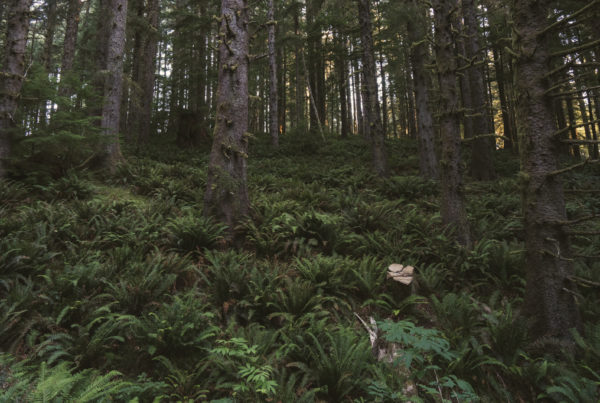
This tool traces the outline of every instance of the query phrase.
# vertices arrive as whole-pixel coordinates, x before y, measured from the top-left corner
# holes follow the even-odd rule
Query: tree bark
[[[569,131],[572,140],[578,140],[576,127],[577,123],[574,111],[573,103],[571,99],[566,99],[566,103],[567,113],[569,121],[570,130]],[[577,158],[581,157],[580,149],[580,145],[574,143],[571,148],[573,155]],[[569,91],[571,88],[569,85]]]
[[[186,12],[183,0],[175,0],[174,8],[173,12],[176,13],[175,20],[175,25],[172,42],[172,62],[170,80],[169,118],[167,131],[170,133],[175,133],[178,126],[178,116],[182,102],[183,71],[182,54],[182,43],[184,40],[182,33],[183,19],[182,15]]]
[[[389,94],[390,94],[390,107],[392,123],[392,134],[394,138],[398,138],[397,125],[396,113],[395,90],[391,82]]]
[[[120,151],[119,130],[121,99],[122,94],[123,58],[126,36],[127,0],[110,0],[110,15],[108,25],[110,27],[106,55],[106,69],[107,75],[104,88],[104,102],[102,110],[101,126],[106,137],[105,153],[104,158],[104,167],[113,172],[117,165],[122,162],[123,158]]]
[[[344,138],[348,137],[350,131],[348,115],[347,86],[347,76],[346,72],[347,54],[344,41],[346,41],[341,33],[336,33],[337,55],[335,64],[337,75],[337,80],[339,96],[340,107],[341,137]]]
[[[47,19],[46,24],[46,32],[44,42],[43,58],[43,62],[45,69],[49,72],[51,68],[53,49],[53,45],[56,26],[57,16],[57,7],[56,0],[48,0],[46,6]]]
[[[7,4],[7,27],[4,57],[0,74],[0,179],[6,176],[6,165],[5,160],[11,156],[11,130],[14,125],[13,116],[17,106],[25,70],[25,55],[29,24],[31,0],[9,0]]]
[[[269,130],[271,138],[271,142],[273,147],[277,148],[279,144],[278,101],[277,57],[275,46],[275,28],[276,26],[274,0],[268,0],[268,13],[267,17],[268,21],[268,45],[269,67]]]
[[[523,209],[525,232],[527,279],[524,306],[525,313],[530,317],[532,335],[537,338],[554,339],[562,342],[571,340],[570,329],[578,325],[578,310],[573,296],[568,290],[574,291],[574,284],[568,280],[573,271],[568,235],[562,223],[567,219],[562,184],[555,172],[559,167],[557,140],[554,135],[556,128],[553,122],[552,101],[546,93],[547,83],[544,76],[548,70],[550,54],[546,35],[542,33],[548,23],[546,18],[550,6],[546,2],[534,0],[512,0],[513,26],[513,49],[518,56],[515,61],[516,116],[520,144],[523,179]]]
[[[384,135],[388,133],[388,117],[387,98],[388,100],[386,78],[384,64],[384,56],[382,50],[379,55],[379,67],[381,80],[382,96],[382,101],[381,105],[382,113],[382,128]]]
[[[81,0],[69,0],[65,32],[64,37],[62,61],[61,62],[61,77],[59,91],[59,95],[65,97],[69,96],[72,91],[68,83],[68,77],[72,71],[75,55],[81,8],[82,4]]]
[[[300,125],[300,123],[305,117],[305,106],[306,102],[305,95],[305,85],[303,73],[302,62],[304,56],[301,53],[305,51],[301,48],[300,39],[300,3],[297,3],[294,9],[294,31],[297,39],[294,50],[295,70],[295,75],[296,79],[295,86],[295,126],[297,129]]]
[[[433,126],[433,120],[431,112],[429,108],[429,90],[427,73],[425,67],[428,52],[424,41],[427,34],[423,28],[425,27],[424,19],[425,13],[419,6],[416,0],[412,0],[411,3],[415,17],[407,19],[407,26],[408,38],[410,42],[410,61],[412,66],[418,129],[417,135],[419,150],[419,165],[420,173],[424,178],[435,179],[439,178],[438,167],[438,163],[434,145],[435,137]]]
[[[507,96],[505,86],[506,77],[505,76],[503,62],[498,54],[500,54],[497,48],[495,46],[492,50],[493,54],[494,64],[496,76],[496,80],[498,87],[498,92],[499,98],[504,131],[503,134],[506,139],[504,141],[504,149],[511,149],[515,148],[516,138],[513,128],[510,116],[510,109],[507,100]]]
[[[307,22],[307,49],[308,47],[307,56],[308,60],[307,73],[310,89],[310,130],[315,131],[323,126],[325,119],[325,96],[324,79],[325,73],[322,48],[322,30],[317,18],[322,6],[323,0],[308,0],[306,16]]]
[[[204,215],[213,215],[229,226],[231,238],[235,240],[235,225],[249,212],[249,199],[247,185],[247,160],[248,95],[248,27],[247,0],[222,0],[220,34],[222,40],[219,46],[219,72],[217,96],[217,111],[213,141],[209,162],[207,185],[204,202]]]
[[[280,134],[284,135],[286,133],[287,119],[287,114],[286,116],[287,108],[287,75],[288,71],[287,66],[287,60],[288,54],[287,50],[285,46],[280,49],[279,56],[279,75],[277,89],[278,87],[278,113],[279,115],[278,120],[279,130]]]
[[[434,11],[435,23],[435,40],[436,60],[440,90],[440,125],[442,141],[441,181],[442,187],[441,215],[443,224],[454,228],[456,240],[462,245],[467,247],[471,246],[471,237],[466,212],[462,186],[462,181],[460,147],[461,143],[458,110],[458,95],[455,52],[453,44],[457,41],[453,33],[461,31],[457,27],[453,27],[451,22],[455,21],[453,14],[458,8],[457,0],[434,0],[432,3]]]
[[[598,115],[594,113],[593,104],[595,101],[589,92],[588,95],[588,110],[590,122],[592,122],[598,119]],[[590,145],[588,149],[589,155],[592,159],[598,159],[599,157],[598,142]],[[591,123],[592,140],[597,141],[598,137],[597,129],[595,124]]]
[[[140,53],[141,58],[141,62],[138,66],[139,71],[137,75],[140,90],[139,109],[135,115],[137,126],[138,143],[146,143],[150,137],[155,79],[157,45],[159,37],[158,30],[160,7],[158,0],[147,0],[146,11],[146,26],[142,41]]]
[[[362,86],[362,78],[359,69],[359,64],[357,59],[355,58],[353,66],[354,73],[353,77],[354,85],[355,102],[356,114],[356,119],[357,131],[365,138],[369,139],[369,127],[365,123],[365,118],[363,110],[364,98],[361,90]]]
[[[47,0],[46,7],[47,18],[46,21],[46,29],[42,59],[43,66],[47,74],[51,74],[54,73],[52,64],[53,48],[57,17],[57,7],[56,0]],[[44,128],[49,120],[47,108],[48,104],[48,99],[41,99],[40,118],[40,126]]]
[[[359,24],[360,24],[364,83],[363,81],[362,91],[370,135],[373,158],[374,169],[379,176],[384,177],[388,175],[387,160],[384,141],[385,137],[381,120],[381,115],[378,97],[378,91],[376,75],[376,68],[373,44],[370,7],[370,0],[357,0],[358,4]]]
[[[470,104],[471,110],[466,112],[472,115],[472,128],[474,137],[488,134],[486,91],[483,72],[481,64],[485,61],[479,45],[479,24],[476,17],[476,9],[474,0],[462,0],[462,9],[466,36],[465,45],[467,59],[471,60],[475,65],[467,69],[465,75],[470,84],[470,94],[465,94],[466,97],[470,97]],[[495,148],[495,138],[490,137],[486,138],[476,138],[471,143],[471,176],[477,180],[489,180],[494,179],[496,175],[493,160],[493,152]]]

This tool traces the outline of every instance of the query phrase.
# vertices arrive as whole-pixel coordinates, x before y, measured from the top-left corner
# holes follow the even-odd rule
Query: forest
[[[599,402],[600,388],[600,0],[0,0],[0,402],[216,402]]]

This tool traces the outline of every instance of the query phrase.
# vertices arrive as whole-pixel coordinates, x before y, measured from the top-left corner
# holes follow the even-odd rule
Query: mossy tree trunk
[[[466,57],[473,65],[465,71],[465,78],[469,83],[469,93],[463,95],[470,100],[470,110],[466,111],[467,115],[466,119],[471,121],[472,134],[475,138],[471,143],[471,162],[470,173],[473,178],[479,180],[493,180],[496,176],[493,158],[493,152],[495,148],[495,137],[476,137],[490,134],[489,131],[485,81],[482,63],[486,62],[479,43],[479,23],[477,19],[477,11],[474,0],[462,0],[462,11],[466,36],[465,43]]]
[[[530,320],[533,337],[564,341],[570,339],[570,329],[578,325],[578,311],[573,295],[567,291],[572,290],[574,286],[568,279],[573,272],[568,236],[563,224],[566,220],[566,214],[563,188],[557,173],[559,147],[552,108],[552,100],[547,94],[548,85],[545,75],[548,71],[550,56],[546,36],[542,33],[548,24],[549,6],[546,2],[535,0],[513,0],[512,5],[514,22],[513,31],[513,49],[518,56],[515,61],[516,117],[520,146],[523,182],[523,209],[525,232],[527,279],[524,309]]]
[[[350,132],[348,112],[347,81],[347,61],[346,40],[343,34],[334,31],[335,46],[335,68],[337,79],[340,107],[341,135],[342,138],[347,138]]]
[[[413,84],[414,88],[418,130],[417,135],[419,151],[419,167],[420,173],[424,178],[435,179],[439,178],[437,157],[434,146],[435,138],[433,126],[433,118],[429,106],[429,93],[428,76],[425,67],[428,56],[428,52],[426,44],[426,38],[427,34],[426,29],[425,10],[420,7],[416,0],[410,0],[409,4],[413,15],[407,21],[407,26],[408,38],[410,42],[410,59],[413,75]]]
[[[64,36],[62,61],[61,62],[61,78],[59,90],[59,95],[66,97],[70,95],[72,91],[69,84],[67,84],[69,75],[73,67],[75,56],[81,9],[82,4],[81,0],[69,0],[65,31]]]
[[[47,15],[46,24],[46,29],[42,59],[44,68],[47,74],[55,74],[53,62],[53,49],[57,18],[57,0],[48,0],[46,4],[46,11]],[[47,100],[43,99],[41,103],[40,112],[40,127],[45,127],[49,121],[47,108],[48,104]]]
[[[325,86],[325,66],[324,57],[322,24],[318,17],[323,5],[323,0],[306,0],[307,48],[307,75],[310,94],[309,98],[310,104],[309,110],[310,116],[310,130],[314,132],[321,131],[324,124],[326,115],[325,100],[326,91]]]
[[[378,98],[378,90],[376,74],[376,68],[373,44],[370,4],[370,0],[358,0],[358,11],[361,36],[363,75],[362,91],[364,104],[363,105],[366,110],[366,117],[370,136],[373,158],[373,163],[376,173],[380,176],[384,177],[388,175],[387,159],[384,142],[385,134],[383,128],[381,117],[381,110]]]
[[[157,45],[159,37],[158,26],[159,22],[160,6],[158,0],[147,0],[139,11],[140,25],[136,33],[136,42],[140,43],[133,46],[140,49],[136,52],[139,59],[139,63],[134,63],[133,72],[134,79],[137,83],[138,91],[132,91],[132,98],[130,110],[130,120],[131,124],[127,126],[135,132],[129,134],[130,137],[136,136],[137,141],[141,144],[147,143],[150,137],[154,90],[156,67],[156,57]]]
[[[104,84],[104,101],[102,109],[101,126],[106,137],[104,148],[103,163],[106,169],[113,171],[119,163],[123,162],[118,134],[119,130],[122,91],[123,59],[126,35],[127,0],[109,0],[108,4],[109,18],[108,24],[109,28],[108,42],[106,49],[106,76]]]
[[[11,131],[14,122],[13,117],[21,90],[25,68],[25,54],[30,18],[30,7],[33,0],[9,0],[6,6],[7,22],[7,27],[4,58],[0,72],[0,178],[6,177],[6,167],[5,160],[10,157],[11,149]]]
[[[458,27],[453,27],[452,22],[456,21],[454,14],[458,8],[457,0],[434,0],[432,4],[434,9],[435,23],[435,43],[436,61],[440,91],[440,126],[442,141],[442,159],[440,164],[442,192],[441,213],[443,224],[452,227],[455,232],[456,240],[464,246],[470,246],[471,242],[470,231],[466,213],[463,191],[461,165],[461,142],[459,120],[459,91],[457,85],[457,70],[454,45],[456,42],[455,33],[459,32]]]
[[[506,82],[507,80],[504,68],[504,63],[501,51],[498,49],[499,45],[494,45],[492,48],[495,71],[498,88],[498,95],[500,102],[501,114],[503,123],[504,135],[504,149],[509,149],[513,150],[516,149],[516,136],[513,129],[513,121],[511,117],[512,112],[513,112],[509,106]]]
[[[217,112],[212,146],[209,162],[207,184],[204,203],[204,213],[216,217],[229,226],[231,237],[235,238],[234,227],[249,212],[249,199],[247,186],[248,114],[248,28],[247,0],[222,0],[220,21],[219,70],[217,96]]]
[[[278,88],[277,65],[275,34],[275,28],[276,26],[274,0],[269,0],[268,5],[268,46],[269,68],[269,130],[273,147],[278,147],[279,143],[278,102]]]

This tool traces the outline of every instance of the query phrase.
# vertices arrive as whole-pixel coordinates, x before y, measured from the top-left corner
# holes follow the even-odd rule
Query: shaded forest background
[[[6,400],[149,401],[598,401],[600,384],[599,261],[600,242],[599,211],[600,51],[600,1],[401,0],[264,0],[9,0],[0,4],[0,342],[0,393]],[[394,263],[415,268],[408,285],[394,280],[387,267]]]

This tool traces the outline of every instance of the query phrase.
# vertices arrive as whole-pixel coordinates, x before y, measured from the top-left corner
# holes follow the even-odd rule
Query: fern
[[[7,376],[3,383],[2,401],[25,401],[48,402],[74,401],[81,402],[99,402],[112,401],[111,397],[122,392],[130,385],[119,378],[121,374],[116,371],[111,371],[105,374],[89,369],[77,372],[73,370],[68,362],[61,363],[54,367],[50,367],[43,361],[36,370],[34,366],[25,361],[18,363],[4,355],[0,359],[0,372]]]
[[[191,252],[197,254],[201,253],[202,250],[206,248],[210,249],[216,246],[217,242],[224,239],[224,235],[227,229],[225,225],[217,222],[212,219],[191,213],[187,213],[185,216],[176,218],[167,224],[167,228],[169,241],[169,245],[178,251],[185,253]]]
[[[308,349],[308,360],[301,362],[296,362],[295,365],[308,374],[322,389],[330,401],[342,401],[344,397],[350,394],[356,389],[360,388],[362,376],[368,367],[372,355],[366,339],[358,336],[350,330],[342,328],[334,331],[327,332],[319,337],[312,333],[308,333],[311,343]]]

